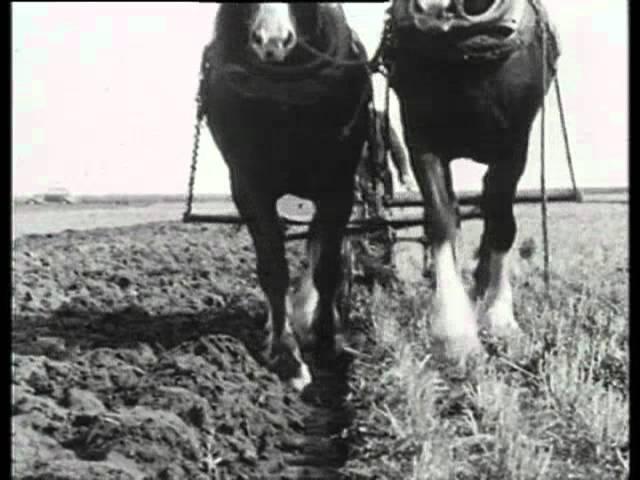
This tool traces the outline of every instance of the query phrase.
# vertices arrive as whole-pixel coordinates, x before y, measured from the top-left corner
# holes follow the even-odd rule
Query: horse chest
[[[518,132],[527,130],[537,111],[544,93],[539,42],[534,37],[532,29],[528,29],[521,37],[523,46],[502,60],[479,62],[456,62],[452,63],[418,59],[414,51],[403,51],[398,54],[394,82],[403,110],[403,118],[409,129],[409,142],[431,145],[450,156],[472,156],[476,153],[490,154],[496,145],[503,144],[505,139]],[[557,56],[557,52],[553,52],[553,61]]]
[[[471,69],[465,70],[443,68],[424,69],[418,75],[407,73],[403,83],[400,96],[410,101],[432,122],[443,122],[452,121],[456,123],[472,118],[486,122],[502,122],[504,106],[502,101],[505,92],[510,87],[498,81],[495,75],[485,72],[478,72]]]

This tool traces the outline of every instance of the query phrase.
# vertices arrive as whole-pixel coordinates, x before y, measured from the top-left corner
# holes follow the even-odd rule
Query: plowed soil
[[[351,417],[345,401],[347,365],[337,365],[329,371],[315,371],[316,382],[303,396],[290,389],[259,361],[256,352],[261,343],[266,312],[255,274],[253,249],[244,228],[185,225],[177,222],[22,237],[14,242],[13,261],[12,387],[13,467],[15,479],[201,479],[340,478],[337,469],[345,462],[346,446],[342,437]],[[290,247],[292,271],[301,265],[301,244]]]

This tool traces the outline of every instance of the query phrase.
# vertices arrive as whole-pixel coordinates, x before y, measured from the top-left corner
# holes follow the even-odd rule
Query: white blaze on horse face
[[[492,335],[500,337],[504,337],[519,333],[520,329],[515,320],[513,310],[513,298],[509,275],[509,257],[508,253],[491,252],[489,264],[489,283],[484,300],[484,306],[483,323],[486,323]]]
[[[475,312],[470,299],[465,290],[460,276],[457,270],[454,258],[452,244],[448,241],[444,241],[441,245],[433,247],[433,256],[436,278],[436,309],[431,324],[431,332],[433,337],[444,344],[446,356],[463,360],[466,355],[480,349]]]
[[[262,61],[267,62],[280,62],[284,61],[289,52],[294,48],[297,42],[297,37],[295,23],[292,17],[289,4],[283,3],[259,3],[257,9],[254,20],[251,25],[250,36],[250,43],[251,47]]]

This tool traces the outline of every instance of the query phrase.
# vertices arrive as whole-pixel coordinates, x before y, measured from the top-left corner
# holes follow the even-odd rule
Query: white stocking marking
[[[456,268],[451,243],[447,241],[441,245],[433,248],[433,257],[436,276],[436,313],[432,323],[432,335],[444,342],[448,349],[454,351],[449,353],[458,354],[457,350],[467,351],[476,348],[479,344],[477,336],[477,326],[474,310]]]
[[[489,264],[489,283],[484,300],[484,319],[491,333],[499,336],[503,336],[520,329],[514,319],[513,308],[513,298],[509,275],[509,257],[508,253],[491,252]]]

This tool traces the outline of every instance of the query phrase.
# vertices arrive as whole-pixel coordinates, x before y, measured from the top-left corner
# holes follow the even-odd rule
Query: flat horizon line
[[[77,194],[69,193],[70,197],[77,201],[131,201],[135,200],[154,201],[186,201],[187,195],[183,193],[120,193],[98,194]],[[578,187],[583,194],[617,194],[628,193],[630,186],[612,186],[608,187],[596,186],[598,187]],[[231,193],[203,193],[194,195],[194,202],[199,202],[205,200],[231,200]],[[26,201],[33,198],[42,197],[45,193],[31,194],[12,195],[12,201],[17,202]],[[456,192],[460,194],[480,193],[480,191],[475,189],[463,189]],[[521,193],[532,193],[540,191],[536,188],[526,188],[517,190]],[[564,191],[572,187],[548,188],[548,192]]]

